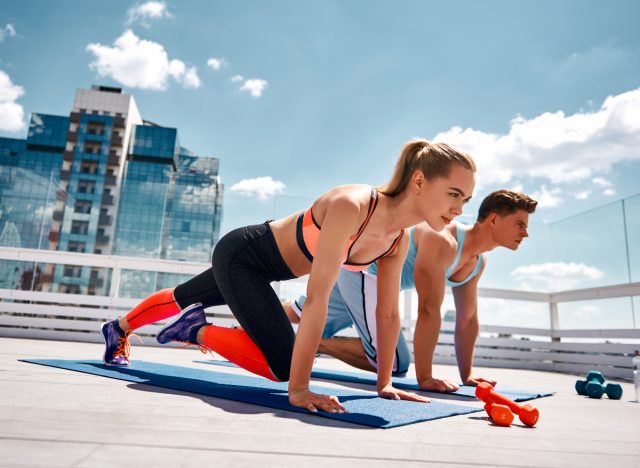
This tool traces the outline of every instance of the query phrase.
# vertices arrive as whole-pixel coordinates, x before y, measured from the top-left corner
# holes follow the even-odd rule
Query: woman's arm
[[[418,315],[414,335],[414,353],[416,377],[421,388],[425,390],[434,390],[443,392],[456,390],[460,387],[445,379],[434,378],[432,371],[433,354],[438,341],[441,325],[441,307],[443,302],[445,290],[445,270],[454,258],[456,250],[442,235],[431,232],[424,232],[419,240],[419,245],[415,263],[414,274],[415,285],[418,295]]]
[[[382,397],[393,399],[400,399],[427,402],[431,400],[418,395],[393,388],[391,379],[396,348],[400,331],[399,295],[402,268],[405,260],[409,244],[409,236],[406,232],[399,244],[395,254],[383,258],[378,261],[377,282],[377,298],[376,315],[377,337],[377,386],[378,394]]]
[[[326,202],[327,206],[308,282],[306,299],[304,309],[296,336],[292,359],[289,386],[289,400],[292,405],[304,407],[312,411],[319,409],[332,412],[345,411],[336,398],[317,395],[309,391],[309,381],[313,363],[321,338],[327,315],[329,295],[338,275],[345,247],[350,236],[357,230],[360,208],[359,203],[344,194]]]

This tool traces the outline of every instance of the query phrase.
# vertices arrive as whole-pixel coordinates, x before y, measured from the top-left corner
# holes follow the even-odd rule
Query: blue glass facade
[[[27,140],[0,138],[0,246],[31,248],[47,248],[52,227],[52,216],[57,199],[61,194],[60,171],[69,119],[64,117],[33,113],[31,117]],[[23,264],[5,261],[0,269],[0,288],[12,288],[33,286],[33,268],[25,268]]]
[[[90,90],[78,90],[75,106],[69,117],[32,113],[27,139],[0,138],[0,245],[20,247],[208,262],[219,233],[221,214],[221,186],[218,176],[218,159],[199,156],[180,146],[177,130],[143,122],[131,97],[121,93],[120,89],[95,87]],[[98,269],[66,265],[33,267],[30,272],[21,271],[17,263],[4,262],[0,269],[0,287],[32,289],[89,294],[108,294],[107,275]],[[168,281],[168,276],[136,272],[137,280],[123,283],[127,285],[120,295],[139,296]],[[33,275],[34,268],[40,275]]]
[[[161,127],[153,125],[137,125],[134,130],[134,134],[129,152],[134,159],[162,162],[171,162],[175,166],[180,147],[176,129]]]

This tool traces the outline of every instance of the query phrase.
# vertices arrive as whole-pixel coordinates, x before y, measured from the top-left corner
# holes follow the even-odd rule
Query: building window
[[[81,277],[82,267],[73,265],[65,265],[63,271],[63,276],[68,277]]]
[[[82,161],[81,168],[81,173],[90,174],[97,174],[99,166],[97,161]]]
[[[71,226],[71,233],[74,234],[86,235],[88,232],[89,222],[85,221],[73,220]]]
[[[85,180],[80,179],[78,183],[78,193],[90,194],[94,194],[95,192],[95,181]]]
[[[93,122],[89,121],[87,129],[87,133],[93,135],[100,135],[98,136],[104,135],[105,126],[103,122]]]
[[[95,142],[85,142],[83,151],[84,153],[93,154],[100,154],[102,150],[102,146],[101,143]]]
[[[84,200],[77,200],[74,205],[74,213],[90,214],[92,206],[92,202]]]
[[[75,252],[84,253],[86,248],[86,244],[82,242],[70,241],[69,240],[67,251],[71,252]]]
[[[60,289],[61,289],[63,293],[72,294],[80,294],[81,292],[80,286],[78,285],[60,284]]]

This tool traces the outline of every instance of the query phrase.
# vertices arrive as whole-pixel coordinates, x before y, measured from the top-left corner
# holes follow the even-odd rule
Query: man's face
[[[517,250],[524,238],[528,237],[528,225],[529,213],[523,210],[517,210],[515,213],[503,216],[497,215],[495,218],[495,236],[501,246],[505,247],[512,250]]]

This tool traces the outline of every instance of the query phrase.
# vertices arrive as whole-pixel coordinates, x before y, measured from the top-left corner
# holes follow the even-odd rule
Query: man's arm
[[[480,272],[473,278],[463,285],[452,288],[456,311],[455,338],[455,347],[458,367],[461,379],[464,384],[474,386],[481,382],[487,382],[494,386],[497,381],[472,376],[473,351],[479,331],[479,324],[477,310],[477,286],[486,264],[485,258]]]
[[[417,381],[423,390],[454,391],[459,387],[448,381],[433,378],[432,373],[433,354],[437,343],[441,324],[441,308],[444,297],[445,281],[445,271],[455,255],[455,250],[447,240],[437,233],[431,232],[423,232],[418,241],[418,252],[416,258],[414,270],[414,277],[418,298],[419,305],[414,337],[414,355]]]

